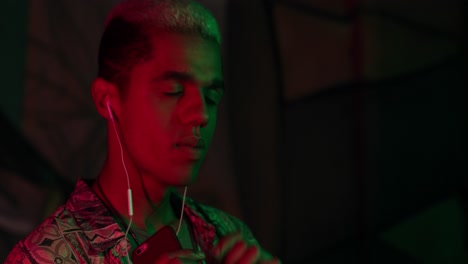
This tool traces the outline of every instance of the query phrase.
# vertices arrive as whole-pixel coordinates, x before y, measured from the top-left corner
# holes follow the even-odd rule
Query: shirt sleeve
[[[29,254],[28,255],[27,250],[25,250],[22,244],[23,243],[20,243],[16,245],[9,254],[6,259],[5,264],[18,264],[23,263],[28,264],[32,264]]]
[[[49,217],[24,239],[15,246],[8,256],[5,263],[31,263],[35,264],[44,263],[78,263],[75,252],[72,248],[73,248],[65,238],[53,217]]]
[[[253,245],[260,245],[256,239],[248,226],[238,218],[231,215],[218,209],[205,205],[201,205],[203,211],[206,216],[209,223],[215,226],[216,232],[219,237],[223,237],[235,233],[241,233],[243,238],[246,243]]]

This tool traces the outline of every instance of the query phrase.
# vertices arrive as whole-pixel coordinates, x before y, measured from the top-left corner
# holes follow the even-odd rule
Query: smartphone
[[[167,252],[173,252],[182,249],[181,245],[173,229],[169,226],[164,226],[140,245],[134,250],[131,257],[134,264],[144,264],[153,263],[163,254]]]

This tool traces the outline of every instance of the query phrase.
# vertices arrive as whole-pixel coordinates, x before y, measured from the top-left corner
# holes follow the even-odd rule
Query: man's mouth
[[[205,148],[205,143],[203,139],[199,137],[193,136],[186,136],[188,137],[184,137],[176,143],[176,146],[179,147],[189,147],[197,149],[201,149]]]
[[[190,160],[197,160],[201,159],[204,148],[205,148],[205,144],[203,139],[199,137],[191,136],[187,136],[178,141],[175,145],[177,149],[181,150],[184,156]]]

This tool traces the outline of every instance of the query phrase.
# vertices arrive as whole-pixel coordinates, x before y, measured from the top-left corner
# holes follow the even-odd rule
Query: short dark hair
[[[219,44],[221,39],[218,27],[215,19],[209,11],[196,2],[189,0],[126,0],[117,5],[110,13],[107,19],[105,29],[101,39],[98,56],[98,76],[117,85],[120,89],[124,89],[128,85],[129,75],[134,66],[152,57],[152,48],[151,39],[159,32],[171,32],[180,33],[197,34],[207,39],[213,40]]]
[[[139,63],[151,57],[151,43],[148,35],[143,33],[142,28],[119,17],[114,19],[110,22],[102,36],[99,49],[98,60],[98,76],[106,80],[115,84],[120,88],[126,87],[128,83],[129,74],[132,68]]]

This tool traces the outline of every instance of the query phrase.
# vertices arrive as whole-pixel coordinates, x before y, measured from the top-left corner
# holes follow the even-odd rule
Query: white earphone
[[[119,135],[117,131],[115,120],[112,110],[109,98],[108,97],[106,103],[108,112],[119,144],[121,155],[122,164],[124,168],[126,174],[128,187],[127,192],[128,211],[129,219],[129,223],[126,230],[125,235],[127,246],[126,245],[127,253],[127,259],[129,263],[131,263],[129,257],[129,250],[130,246],[128,244],[128,239],[127,239],[129,231],[131,227],[133,219],[133,208],[132,189],[131,191],[129,176],[127,168],[125,162],[123,154],[123,149],[121,141]]]
[[[115,120],[112,110],[109,98],[108,98],[106,103],[109,115],[113,124],[114,129],[116,136],[118,140],[119,146],[120,147],[122,164],[124,168],[126,174],[128,187],[127,193],[128,207],[128,214],[131,219],[133,215],[133,208],[132,191],[130,185],[130,183],[128,171],[125,162],[123,154],[123,150],[122,143],[120,139],[120,137],[117,131]]]
[[[123,148],[121,140],[117,130],[117,127],[114,115],[111,106],[109,97],[107,99],[106,104],[107,108],[114,130],[116,136],[119,144],[122,164],[124,168],[126,175],[128,188],[127,190],[128,212],[129,218],[129,223],[127,229],[125,233],[125,237],[127,237],[132,224],[133,218],[133,205],[132,192],[130,184],[129,176],[126,164],[125,163],[123,152]],[[177,226],[176,234],[178,234],[180,230],[184,213],[185,201],[188,186],[185,186],[182,203],[181,211],[179,219],[178,228]],[[127,246],[127,258],[129,257],[128,250],[129,246]]]

